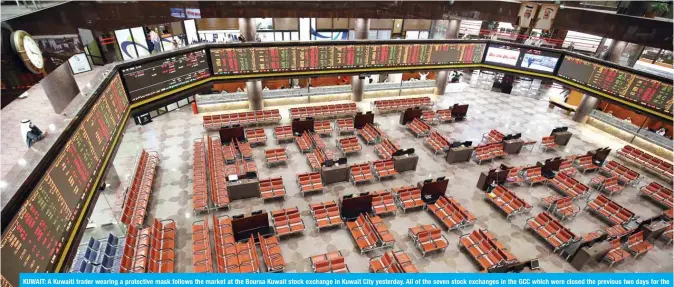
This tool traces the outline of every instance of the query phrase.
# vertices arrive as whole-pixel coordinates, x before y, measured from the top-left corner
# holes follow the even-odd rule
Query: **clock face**
[[[33,65],[39,69],[42,69],[44,66],[44,62],[43,57],[38,45],[31,36],[25,36],[23,39],[23,43],[25,51],[30,61]]]

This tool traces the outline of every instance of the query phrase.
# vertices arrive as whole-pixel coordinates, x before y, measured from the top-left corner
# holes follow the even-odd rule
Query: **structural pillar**
[[[370,24],[370,19],[357,18],[355,21],[355,28],[354,35],[356,40],[367,40],[369,32]],[[363,97],[364,83],[364,78],[362,79],[357,75],[351,77],[351,85],[352,87],[351,100],[355,102],[361,102]]]
[[[435,95],[444,95],[447,86],[449,70],[441,70],[436,73],[436,82]]]
[[[249,108],[252,110],[263,110],[263,99],[262,84],[261,80],[250,80],[246,82],[246,91],[249,102]]]
[[[245,39],[245,41],[252,42],[254,42],[256,38],[256,27],[255,22],[253,18],[239,18],[238,20],[240,33]]]
[[[440,96],[445,94],[449,74],[449,70],[442,70],[437,72],[436,73],[436,87],[435,92],[434,90],[435,95],[440,95]],[[445,32],[445,39],[458,39],[459,35],[460,20],[450,19],[448,22],[446,31]]]
[[[448,23],[447,29],[445,33],[445,39],[458,39],[459,37],[460,20],[454,19],[450,19]]]
[[[606,57],[606,60],[614,63],[618,63],[620,62],[620,58],[628,43],[624,41],[614,40],[613,41],[608,49],[608,53]]]
[[[572,120],[577,122],[584,123],[586,122],[588,116],[593,109],[598,105],[599,101],[596,97],[586,94],[584,94],[578,107],[573,115]]]

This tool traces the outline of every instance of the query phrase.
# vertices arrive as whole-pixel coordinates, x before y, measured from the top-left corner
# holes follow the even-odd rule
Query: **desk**
[[[572,135],[572,133],[567,131],[565,132],[556,132],[552,134],[555,140],[555,144],[565,146],[567,145]]]
[[[504,147],[504,152],[508,154],[519,154],[525,142],[521,139],[517,139],[513,140],[503,141]]]
[[[350,173],[348,165],[344,164],[345,165],[334,165],[330,167],[322,166],[321,170],[321,174],[322,178],[324,184],[329,184],[339,182],[348,182]]]
[[[454,163],[462,162],[466,162],[470,161],[470,159],[475,148],[471,147],[460,147],[458,148],[450,148],[445,158],[447,162],[451,164]]]
[[[650,224],[644,228],[645,232],[645,240],[649,241],[654,242],[668,229],[669,225],[669,224],[666,223],[661,221],[657,221]]]
[[[592,262],[599,262],[611,248],[610,242],[603,242],[594,245],[590,247],[583,247],[579,249],[573,258],[570,263],[572,266],[578,270],[581,270],[587,263]]]
[[[398,173],[411,170],[416,170],[417,165],[419,158],[416,154],[411,154],[413,155],[394,156],[392,157],[394,162],[394,168]]]
[[[233,182],[227,182],[230,200],[245,199],[245,198],[260,197],[259,182],[257,179],[243,179]]]

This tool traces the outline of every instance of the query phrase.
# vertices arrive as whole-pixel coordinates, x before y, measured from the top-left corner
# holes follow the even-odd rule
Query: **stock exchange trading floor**
[[[257,210],[273,211],[297,206],[306,229],[302,233],[279,238],[286,272],[312,272],[311,256],[340,251],[350,272],[368,272],[370,258],[380,256],[387,250],[405,251],[420,272],[478,272],[479,268],[466,251],[459,247],[459,237],[474,230],[487,229],[520,261],[538,258],[543,272],[578,272],[573,266],[530,230],[525,230],[526,220],[542,212],[541,199],[558,193],[544,185],[510,187],[514,193],[534,208],[529,213],[508,219],[497,208],[486,200],[485,194],[475,187],[480,173],[503,163],[513,166],[531,165],[551,157],[585,153],[589,150],[607,146],[616,150],[627,143],[592,127],[571,121],[569,116],[557,110],[549,110],[547,101],[508,95],[469,88],[462,92],[431,98],[436,102],[434,109],[446,108],[455,103],[470,104],[466,121],[436,124],[432,127],[453,141],[480,141],[483,134],[495,128],[504,133],[522,133],[523,138],[539,141],[555,127],[568,126],[573,135],[569,144],[558,151],[544,152],[536,145],[531,152],[525,151],[502,160],[480,164],[473,161],[449,165],[440,154],[436,155],[406,128],[398,123],[400,113],[376,114],[374,120],[382,131],[403,148],[415,148],[420,161],[416,170],[403,172],[392,179],[355,185],[345,182],[326,185],[324,193],[301,195],[296,180],[296,174],[311,171],[306,155],[300,152],[295,142],[278,144],[272,135],[273,125],[263,126],[267,137],[266,145],[252,147],[259,178],[282,177],[287,194],[282,200],[267,201],[257,198],[232,200],[230,208],[195,214],[192,209],[193,175],[193,141],[204,136],[217,136],[216,132],[205,132],[202,117],[185,108],[157,118],[151,123],[143,126],[127,123],[126,133],[114,161],[115,172],[107,182],[121,181],[120,191],[128,185],[137,155],[143,149],[157,151],[160,160],[145,221],[149,225],[153,218],[173,219],[177,225],[175,261],[175,272],[194,272],[193,261],[192,223],[212,214],[232,216]],[[309,204],[341,199],[343,195],[370,192],[412,185],[422,180],[444,176],[450,180],[446,195],[454,198],[478,219],[473,226],[441,233],[449,241],[446,250],[422,255],[408,235],[408,229],[419,225],[440,224],[430,211],[420,209],[403,212],[398,210],[395,215],[381,216],[396,242],[392,248],[361,254],[346,226],[317,231],[310,210]],[[583,272],[668,272],[672,270],[672,247],[657,239],[654,249],[636,259],[630,258],[611,267],[604,262],[586,266]],[[638,195],[635,186],[610,198],[644,219],[663,213],[663,209]],[[584,209],[586,200],[576,200],[582,211],[573,219],[562,223],[578,236],[610,227],[603,220]],[[362,152],[347,155],[349,165],[378,160],[374,148],[358,137]],[[265,166],[265,150],[279,146],[285,147],[289,157],[288,164],[269,167]],[[343,137],[334,132],[323,139],[330,150],[340,155],[334,140]],[[109,204],[114,213],[119,214],[110,199],[106,204],[99,198],[93,219],[101,212],[112,212],[101,205]],[[92,236],[101,237],[108,231],[96,226],[88,230],[82,244]],[[579,174],[574,177],[583,183],[589,183],[596,173]],[[642,183],[657,182],[664,184],[660,179],[643,172]],[[283,124],[289,124],[288,106],[280,107]],[[370,101],[357,104],[361,111],[370,110]],[[589,199],[598,196],[596,191]],[[613,152],[608,159],[615,159]]]

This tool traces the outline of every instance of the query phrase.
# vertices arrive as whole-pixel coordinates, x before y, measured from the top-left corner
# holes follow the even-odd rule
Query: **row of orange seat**
[[[283,180],[280,176],[275,178],[261,179],[259,181],[260,195],[261,199],[265,200],[269,199],[280,198],[284,197],[286,195],[286,191],[283,182]]]
[[[214,238],[216,250],[216,257],[217,269],[219,273],[255,273],[260,272],[260,264],[253,234],[247,239],[237,242],[233,236],[232,221],[230,217],[226,216],[217,217],[213,214],[214,228]]]
[[[431,124],[436,124],[438,120],[435,112],[431,110],[424,110],[421,115],[420,118],[422,121],[430,125]]]
[[[640,180],[640,174],[632,170],[617,162],[612,160],[613,161],[609,161],[605,164],[599,169],[600,173],[610,177],[617,176],[618,178],[618,182],[624,185],[633,185],[637,184]]]
[[[310,117],[314,118],[325,117],[331,117],[350,116],[354,115],[359,111],[355,103],[348,103],[344,104],[331,104],[318,106],[298,107],[289,109],[290,114],[292,119],[306,118]]]
[[[265,150],[265,158],[267,166],[269,167],[274,164],[281,164],[285,163],[288,159],[285,148],[274,148],[276,149],[271,149]]]
[[[418,118],[415,118],[405,126],[418,138],[421,137],[424,137],[430,134],[431,130],[431,128],[426,122],[422,121]]]
[[[245,132],[245,136],[247,140],[250,145],[257,144],[265,144],[267,139],[264,129],[260,128],[255,128],[253,129],[246,129]]]
[[[371,258],[369,262],[369,268],[370,272],[377,273],[417,273],[419,272],[416,266],[412,262],[409,256],[403,251],[399,250],[400,251],[390,251],[384,252],[383,256],[375,257]]]
[[[404,186],[400,187],[391,189],[391,193],[394,195],[394,199],[397,205],[405,212],[408,210],[419,208],[424,206],[425,204],[421,197],[421,191],[419,188],[411,186]]]
[[[497,130],[493,129],[489,131],[489,132],[482,135],[482,142],[487,144],[494,143],[501,143],[505,137],[503,133],[502,133]]]
[[[225,165],[225,176],[228,177],[232,175],[237,175],[239,178],[245,176],[248,172],[253,172],[257,173],[257,167],[255,161],[238,160],[233,163]]]
[[[355,137],[347,137],[345,138],[341,138],[336,140],[336,144],[338,149],[344,154],[356,153],[361,151],[361,146],[358,141],[359,140]]]
[[[355,130],[354,123],[354,119],[352,118],[348,118],[346,119],[337,119],[335,125],[335,127],[340,135],[344,133],[353,133]]]
[[[647,252],[653,248],[653,244],[647,240],[644,239],[644,231],[643,230],[633,234],[628,237],[627,241],[623,244],[620,238],[615,239],[610,242],[611,248],[608,252],[604,257],[604,260],[608,261],[611,266],[628,258],[633,254],[636,257]]]
[[[307,193],[314,192],[322,192],[324,188],[321,175],[319,172],[313,172],[311,173],[307,173],[297,174],[297,183],[300,189],[300,191],[303,196]]]
[[[591,155],[586,155],[584,156],[580,156],[575,158],[574,161],[574,165],[577,169],[583,173],[597,170],[600,167],[594,163]]]
[[[397,99],[387,100],[380,100],[374,101],[374,106],[380,114],[381,113],[392,111],[399,111],[404,110],[409,108],[422,107],[429,107],[433,105],[433,103],[429,97],[418,97],[416,98]]]
[[[372,163],[372,167],[374,171],[374,177],[381,181],[383,178],[387,178],[392,177],[398,174],[398,173],[395,169],[394,165],[394,161],[392,159],[389,159],[385,160],[379,160]]]
[[[367,144],[374,144],[378,142],[381,138],[385,137],[382,131],[379,129],[373,126],[372,124],[368,123],[360,129],[357,129],[357,133],[366,143]]]
[[[590,188],[586,185],[580,182],[574,178],[569,176],[564,173],[557,173],[554,178],[547,181],[548,184],[553,187],[564,195],[569,196],[575,199],[578,198],[583,198],[589,196],[591,192]]]
[[[362,164],[355,164],[350,166],[350,178],[354,186],[355,185],[359,183],[368,182],[372,180],[374,178],[371,167],[369,163],[364,163]]]
[[[297,207],[283,209],[270,212],[272,216],[272,221],[277,235],[280,236],[288,235],[296,233],[301,232],[306,228],[302,219],[301,219],[299,211]]]
[[[170,273],[174,272],[175,264],[175,255],[176,225],[174,220],[160,220],[155,217],[152,226],[140,229],[133,226],[128,227],[123,250],[123,256],[120,265],[120,273]]]
[[[371,216],[368,214],[361,213],[356,220],[348,222],[346,224],[359,249],[361,254],[380,248],[389,247],[395,245],[395,239],[379,216]]]
[[[631,161],[639,165],[643,169],[651,172],[661,177],[671,183],[673,178],[674,172],[674,167],[672,163],[657,157],[653,156],[642,150],[633,146],[627,145],[622,148],[617,150],[618,156]]]
[[[517,214],[528,213],[531,209],[533,207],[519,197],[513,192],[509,189],[504,187],[501,185],[497,185],[488,193],[486,193],[486,198],[506,214],[506,218],[508,219],[512,216],[519,215]]]
[[[307,159],[313,171],[320,171],[322,166],[326,160],[334,160],[334,153],[329,149],[325,148],[321,149],[318,148],[313,150],[313,152],[307,154]]]
[[[432,204],[429,204],[427,208],[440,220],[447,230],[451,230],[472,225],[477,219],[476,217],[452,197],[447,197],[443,195],[439,197],[437,201]]]
[[[310,132],[304,131],[301,135],[297,136],[295,136],[295,141],[301,153],[307,153],[312,151],[313,149],[313,143],[312,141]]]
[[[123,213],[122,211],[121,221],[128,226],[138,226],[144,223],[150,196],[155,177],[155,172],[159,162],[159,155],[155,152],[149,152],[143,149],[140,154],[136,168],[124,202]]]
[[[195,212],[204,211],[208,209],[208,193],[207,178],[206,155],[204,142],[201,139],[193,143],[194,154],[193,157],[193,208]]]
[[[397,151],[401,149],[399,145],[391,140],[391,139],[387,137],[383,137],[383,139],[378,143],[374,145],[375,151],[376,154],[382,159],[391,159],[393,154]]]
[[[332,129],[330,121],[326,120],[322,121],[315,121],[314,124],[314,132],[319,135],[331,135],[332,133]]]
[[[613,224],[622,225],[629,222],[635,218],[635,214],[631,211],[625,208],[621,205],[611,200],[604,195],[599,195],[593,200],[588,202],[584,209],[589,209],[607,221]]]
[[[269,123],[275,123],[280,121],[281,117],[278,109],[272,109],[274,110],[255,111],[219,114],[203,116],[204,127],[207,129],[218,129],[225,126],[229,126],[237,124],[242,125],[249,125]]]
[[[221,148],[218,148],[220,144],[220,139],[217,137],[211,137],[208,142],[209,166],[211,199],[216,208],[225,207],[229,207],[230,201],[226,181],[225,163]]]
[[[493,160],[497,158],[503,158],[507,155],[504,151],[504,145],[501,143],[493,143],[477,146],[474,150],[472,156],[480,165],[484,161]]]
[[[393,195],[391,192],[384,190],[380,191],[374,191],[372,199],[372,213],[378,216],[391,213],[395,214],[397,210],[397,207],[394,200]]]
[[[599,176],[592,178],[589,185],[595,187],[598,191],[606,193],[610,196],[622,192],[625,188],[619,184],[618,176],[607,176],[599,175]]]
[[[348,267],[345,263],[344,257],[342,255],[340,251],[336,251],[328,253],[319,255],[310,256],[310,259],[313,271],[317,273],[349,273]]]
[[[652,182],[647,185],[643,186],[640,190],[640,195],[648,197],[657,202],[668,208],[673,208],[673,193],[671,188],[662,185],[656,182]]]
[[[337,226],[341,226],[343,223],[338,205],[335,201],[328,201],[319,203],[310,204],[311,213],[315,223],[319,232],[321,228],[327,228]]]
[[[279,143],[283,141],[292,140],[294,139],[293,131],[291,126],[286,125],[284,126],[278,126],[274,127],[274,129],[273,134],[277,141]]]
[[[544,151],[546,152],[551,150],[555,150],[560,146],[555,143],[555,138],[552,136],[546,136],[548,137],[543,137],[541,143],[540,148]]]
[[[507,249],[496,238],[492,233],[487,230],[481,229],[475,229],[471,233],[462,235],[459,240],[460,246],[467,250],[469,255],[481,266],[481,270],[487,271],[508,264],[518,262],[518,259]]]
[[[435,130],[431,132],[429,136],[424,139],[425,143],[429,146],[434,153],[434,155],[438,154],[440,152],[444,152],[448,151],[450,146],[450,142],[449,139],[439,133],[439,132]]]
[[[207,216],[203,220],[199,220],[192,223],[192,264],[194,273],[209,273],[213,272],[213,263],[211,255],[212,252],[210,236],[210,228]]]
[[[567,228],[562,225],[559,221],[546,212],[542,212],[534,217],[527,219],[526,226],[531,230],[537,234],[552,246],[553,246],[553,253],[579,240],[577,236]]]
[[[422,256],[426,256],[430,252],[445,250],[448,246],[448,242],[446,238],[441,234],[442,230],[431,223],[430,225],[422,225],[409,228],[408,233],[414,244],[419,250],[422,254]]]

